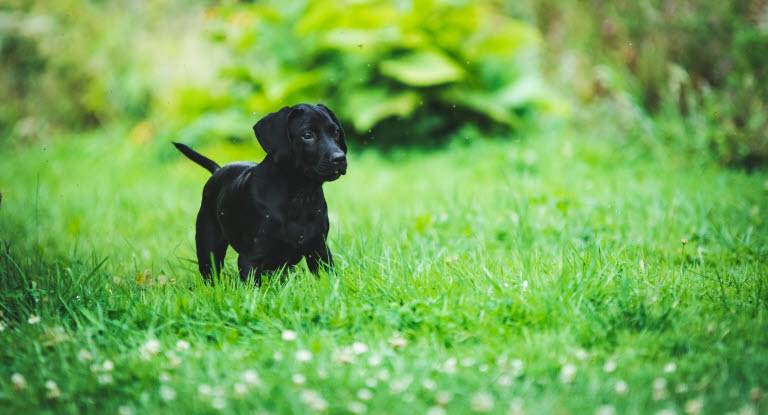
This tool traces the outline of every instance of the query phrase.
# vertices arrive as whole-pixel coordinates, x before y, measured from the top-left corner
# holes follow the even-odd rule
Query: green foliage
[[[505,130],[520,125],[521,118],[533,108],[564,110],[538,77],[536,56],[541,40],[536,28],[510,16],[498,2],[391,1],[333,2],[307,0],[287,2],[270,1],[217,7],[211,37],[231,51],[231,63],[221,74],[229,81],[228,89],[212,92],[210,102],[202,102],[197,111],[223,112],[232,107],[260,116],[286,105],[302,102],[322,102],[332,108],[344,123],[365,140],[383,144],[420,144],[443,141],[465,123],[473,123],[485,130]],[[226,95],[231,101],[221,105],[209,105]]]
[[[572,80],[571,85],[582,85],[576,88],[587,99],[619,91],[629,92],[659,122],[663,140],[686,150],[703,150],[712,154],[723,164],[755,168],[768,163],[768,14],[764,0],[742,0],[731,2],[708,0],[665,1],[657,0],[600,2],[578,0],[558,1],[531,1],[541,28],[546,33],[548,46],[554,50],[575,49],[591,60],[589,64],[578,68],[581,79]],[[594,71],[590,65],[607,65],[604,71]],[[607,70],[612,74],[612,81],[600,76]],[[685,126],[684,130],[679,130],[681,117]]]

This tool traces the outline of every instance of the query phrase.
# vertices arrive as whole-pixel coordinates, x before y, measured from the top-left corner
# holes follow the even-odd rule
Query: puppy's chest
[[[327,206],[322,191],[316,192],[306,192],[298,191],[287,194],[280,204],[274,207],[277,211],[270,215],[266,230],[272,237],[290,245],[299,247],[322,236],[328,231]]]

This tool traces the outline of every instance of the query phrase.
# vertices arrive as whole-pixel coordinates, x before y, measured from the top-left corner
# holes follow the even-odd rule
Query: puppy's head
[[[253,128],[260,145],[278,164],[291,166],[303,172],[307,177],[322,181],[334,181],[347,172],[347,168],[345,134],[334,113],[322,104],[314,105],[300,104],[290,107],[285,107],[274,113],[269,114],[256,123]]]

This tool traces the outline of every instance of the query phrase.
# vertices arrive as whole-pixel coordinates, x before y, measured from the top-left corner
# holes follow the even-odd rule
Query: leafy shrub
[[[654,0],[601,2],[586,0],[543,0],[530,3],[549,46],[557,51],[574,49],[589,57],[592,63],[610,67],[614,76],[621,79],[613,84],[637,97],[643,108],[660,122],[662,132],[675,134],[665,136],[667,140],[711,152],[723,164],[753,168],[768,162],[768,52],[768,4],[763,0],[742,0],[731,2],[712,0],[688,0],[678,1]],[[587,99],[605,94],[605,82],[596,76],[592,87],[581,90]],[[679,122],[682,116],[684,129],[673,128],[671,124]]]
[[[221,74],[228,82],[227,88],[210,93],[207,99],[197,99],[199,107],[172,112],[225,114],[232,107],[260,116],[286,105],[302,102],[323,102],[332,108],[347,127],[352,127],[364,140],[386,146],[398,144],[423,144],[440,141],[469,122],[485,130],[515,128],[532,108],[562,109],[537,75],[536,55],[541,39],[535,27],[511,17],[498,2],[451,2],[431,1],[395,2],[374,0],[350,2],[329,2],[316,0],[286,2],[270,1],[213,8],[212,40],[227,46],[233,63]],[[199,97],[199,91],[181,90],[178,101],[190,105],[187,96]]]

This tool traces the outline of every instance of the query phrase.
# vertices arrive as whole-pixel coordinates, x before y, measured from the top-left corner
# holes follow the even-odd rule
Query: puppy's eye
[[[334,132],[334,137],[337,138],[339,137],[340,133],[338,129],[337,128]]]
[[[307,140],[311,140],[313,137],[312,133],[308,131],[306,133],[305,131],[302,137]]]

